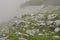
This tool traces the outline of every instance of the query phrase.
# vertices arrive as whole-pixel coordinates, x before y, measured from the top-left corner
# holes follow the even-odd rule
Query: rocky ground
[[[39,11],[36,13],[29,14],[25,14],[20,17],[17,17],[17,16],[12,19],[6,23],[2,24],[0,27],[0,40],[60,40],[60,10],[54,10],[50,11],[51,10],[44,12],[39,12]]]

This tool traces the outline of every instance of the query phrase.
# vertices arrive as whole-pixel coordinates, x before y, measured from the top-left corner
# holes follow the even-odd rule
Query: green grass
[[[22,20],[30,22],[28,25],[27,23],[28,27],[26,28],[23,26],[26,26],[26,23],[23,22],[17,26],[16,26],[15,30],[11,30],[10,28],[9,32],[10,31],[8,34],[8,39],[11,40],[19,40],[19,37],[21,37],[20,35],[18,37],[16,33],[17,31],[22,33],[27,34],[26,31],[27,30],[29,29],[29,30],[34,29],[39,29],[39,33],[43,33],[44,35],[39,35],[38,34],[38,33],[34,35],[35,36],[29,35],[28,37],[24,35],[22,37],[25,38],[28,40],[60,40],[60,38],[53,38],[53,36],[60,36],[60,31],[56,33],[53,34],[49,32],[54,32],[54,28],[52,26],[52,28],[45,25],[46,26],[42,25],[37,25],[39,24],[35,25],[33,24],[39,23],[35,20],[31,20],[33,19],[37,19],[35,17],[39,15],[41,13],[38,13],[34,15],[33,14],[34,18],[30,18],[33,16],[29,15],[24,15],[19,19],[23,19]],[[50,20],[54,21],[59,19],[60,14],[59,10],[58,12],[54,12],[56,11],[50,13],[46,12],[45,17],[44,19],[37,18],[38,22],[40,20],[42,20],[46,22],[48,20],[47,17],[49,15],[53,13],[54,13],[58,14],[56,18],[49,20],[52,21]],[[45,35],[45,34],[45,33],[49,33],[49,35]],[[22,29],[25,28],[26,30],[24,30]],[[29,19],[27,19],[28,16]],[[44,32],[42,31],[45,30]],[[46,19],[45,20],[45,18],[46,18]],[[11,25],[11,27],[12,27],[12,26]],[[32,27],[33,27],[33,28],[32,29]]]
[[[19,37],[14,33],[16,32],[10,32],[8,36],[8,39],[11,40],[19,40]]]
[[[44,35],[40,36],[38,35],[34,35],[36,36],[30,36],[29,35],[28,40],[60,40],[60,38],[53,38],[52,35],[46,35],[48,36]]]

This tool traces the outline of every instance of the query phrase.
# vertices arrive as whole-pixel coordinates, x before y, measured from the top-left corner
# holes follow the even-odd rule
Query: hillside
[[[52,11],[48,12],[50,11],[48,11],[44,13],[39,12],[31,14],[26,14],[22,15],[19,19],[19,17],[15,17],[6,23],[2,24],[0,30],[0,38],[5,38],[6,40],[10,39],[8,40],[60,40],[60,10],[56,10]]]

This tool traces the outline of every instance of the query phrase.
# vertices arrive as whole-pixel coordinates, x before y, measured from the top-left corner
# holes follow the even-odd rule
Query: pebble
[[[59,36],[53,36],[53,38],[60,38]]]

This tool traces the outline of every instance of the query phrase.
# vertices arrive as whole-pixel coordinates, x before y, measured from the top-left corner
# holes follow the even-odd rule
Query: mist
[[[19,17],[22,13],[23,12],[24,14],[24,11],[23,10],[27,9],[27,12],[29,8],[31,9],[33,8],[28,7],[25,8],[25,9],[22,7],[29,6],[40,6],[42,4],[53,5],[57,5],[55,6],[60,5],[60,0],[0,0],[0,23],[5,22],[11,19],[15,16],[19,15]],[[22,8],[23,8],[24,9],[22,9]],[[35,8],[34,9],[35,11]],[[38,9],[39,9],[39,8],[38,7]],[[22,12],[21,12],[21,11],[22,11]]]
[[[27,2],[22,5],[22,7],[29,6],[40,6],[42,4],[46,5],[50,5],[59,6],[60,4],[60,0],[31,0]]]
[[[0,23],[5,22],[11,19],[15,16],[18,15],[18,10],[20,9],[20,5],[26,2],[26,0],[0,0]]]

